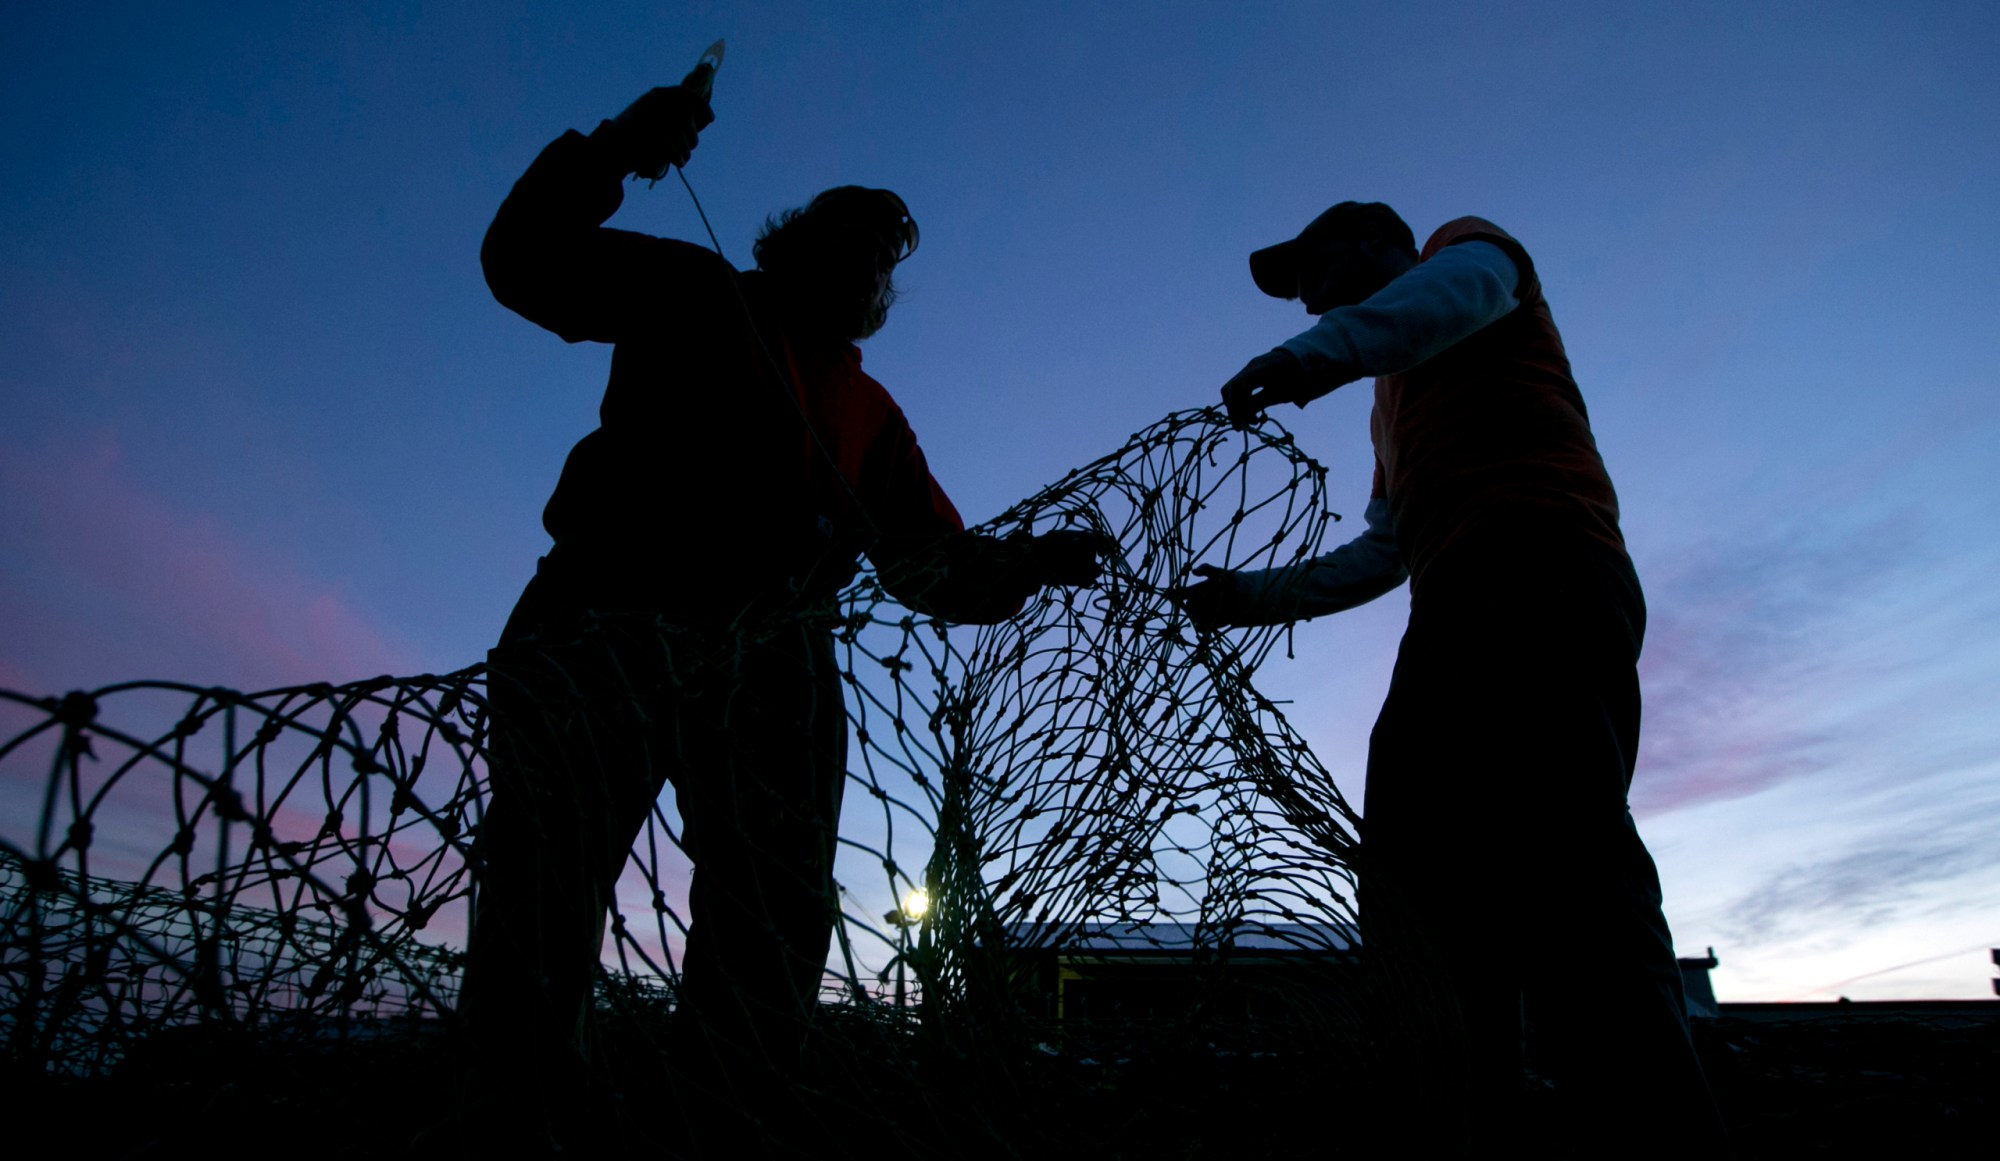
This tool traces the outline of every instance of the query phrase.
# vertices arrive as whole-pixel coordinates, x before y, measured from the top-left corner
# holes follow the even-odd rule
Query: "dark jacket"
[[[779,311],[765,274],[736,272],[716,253],[690,244],[602,226],[621,204],[624,174],[601,142],[571,130],[548,146],[510,192],[485,237],[481,262],[496,300],[569,342],[598,341],[616,345],[598,428],[574,446],[543,518],[556,544],[548,562],[568,586],[601,607],[659,608],[733,617],[747,602],[828,596],[851,578],[858,554],[866,550],[900,600],[952,620],[988,621],[1011,616],[1031,587],[996,576],[994,542],[964,535],[962,519],[932,476],[904,416],[883,387],[862,371],[860,351],[850,343],[809,339]]]

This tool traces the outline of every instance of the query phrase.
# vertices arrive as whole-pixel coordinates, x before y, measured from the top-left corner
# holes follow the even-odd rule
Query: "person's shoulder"
[[[1503,249],[1521,249],[1520,243],[1509,233],[1488,219],[1467,215],[1448,221],[1436,229],[1423,246],[1420,257],[1427,260],[1449,245],[1470,240],[1487,240],[1501,243]]]
[[[668,237],[655,237],[655,242],[662,257],[693,270],[710,271],[737,276],[740,272],[720,254],[710,247],[687,241]]]
[[[860,347],[850,344],[844,353],[850,387],[859,401],[891,418],[896,422],[905,422],[902,411],[886,387],[863,369]]]
[[[1525,302],[1540,292],[1539,281],[1533,258],[1519,241],[1495,223],[1478,216],[1464,216],[1445,223],[1433,232],[1420,253],[1419,262],[1428,260],[1452,245],[1476,241],[1494,244],[1513,261],[1519,276],[1516,294],[1519,301]]]

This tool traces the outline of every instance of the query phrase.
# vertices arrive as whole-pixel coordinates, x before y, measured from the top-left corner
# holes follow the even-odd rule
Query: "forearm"
[[[923,539],[887,538],[870,553],[884,587],[900,603],[914,611],[952,623],[993,624],[1015,616],[1040,586],[1034,575],[1029,542],[964,532]]]
[[[1416,266],[1361,303],[1327,312],[1314,327],[1280,345],[1297,357],[1315,380],[1337,379],[1325,385],[1327,390],[1354,378],[1397,373],[1425,361],[1509,313],[1519,303],[1514,296],[1520,273],[1506,252],[1488,242],[1474,241],[1447,247],[1431,259]]]
[[[1364,604],[1402,585],[1408,575],[1398,555],[1389,522],[1387,500],[1371,499],[1365,514],[1368,527],[1360,536],[1329,553],[1279,568],[1225,573],[1228,589],[1218,620],[1231,625],[1281,624],[1336,612]]]

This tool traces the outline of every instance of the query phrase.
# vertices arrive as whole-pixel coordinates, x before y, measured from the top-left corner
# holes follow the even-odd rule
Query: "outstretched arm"
[[[1286,401],[1300,406],[1358,378],[1397,373],[1424,362],[1501,318],[1518,306],[1519,269],[1505,251],[1490,242],[1473,240],[1453,245],[1415,266],[1362,303],[1326,312],[1313,327],[1253,360],[1222,388],[1223,400],[1233,423],[1246,425],[1271,406]]]
[[[616,342],[636,326],[675,316],[677,298],[708,299],[721,289],[714,279],[727,276],[726,265],[714,254],[688,244],[602,226],[622,203],[624,177],[636,171],[685,161],[700,129],[714,119],[705,101],[676,87],[654,89],[588,136],[570,130],[544,149],[506,198],[485,237],[480,257],[489,286],[499,302],[568,341]]]
[[[1366,528],[1361,535],[1331,552],[1286,566],[1267,570],[1230,571],[1204,565],[1194,571],[1205,579],[1178,594],[1191,617],[1203,627],[1281,624],[1356,607],[1397,588],[1407,579],[1407,572],[1398,557],[1386,498],[1371,498],[1365,512]]]
[[[885,588],[905,607],[949,622],[990,624],[1018,615],[1029,598],[1046,585],[1090,585],[1100,573],[1098,558],[1115,547],[1097,532],[1058,530],[1037,536],[1023,533],[1000,537],[965,531],[961,516],[931,474],[926,460],[901,412],[892,403],[866,464],[858,498],[864,506],[860,518],[872,542],[867,551]]]
[[[1079,530],[1059,530],[1038,535],[1018,534],[1004,538],[965,532],[919,544],[886,542],[871,552],[884,586],[902,605],[952,623],[992,624],[1017,616],[1030,598],[1046,585],[1085,586],[1095,583],[1101,571],[1097,558],[1111,547],[1098,533]]]

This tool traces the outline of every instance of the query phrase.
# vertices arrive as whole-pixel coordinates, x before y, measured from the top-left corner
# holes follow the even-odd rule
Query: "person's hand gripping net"
[[[1255,424],[1270,406],[1288,401],[1300,407],[1322,392],[1314,391],[1305,367],[1297,356],[1281,346],[1254,358],[1222,387],[1221,396],[1230,423],[1240,430]]]
[[[1198,629],[1211,630],[1226,627],[1235,586],[1234,571],[1210,564],[1198,564],[1192,570],[1192,575],[1201,579],[1193,583],[1169,589],[1168,596],[1183,609]]]
[[[1099,532],[1083,529],[1062,529],[1034,536],[1030,541],[1030,571],[1039,585],[1086,586],[1095,584],[1103,572],[1100,557],[1108,556],[1118,548],[1113,540]]]

